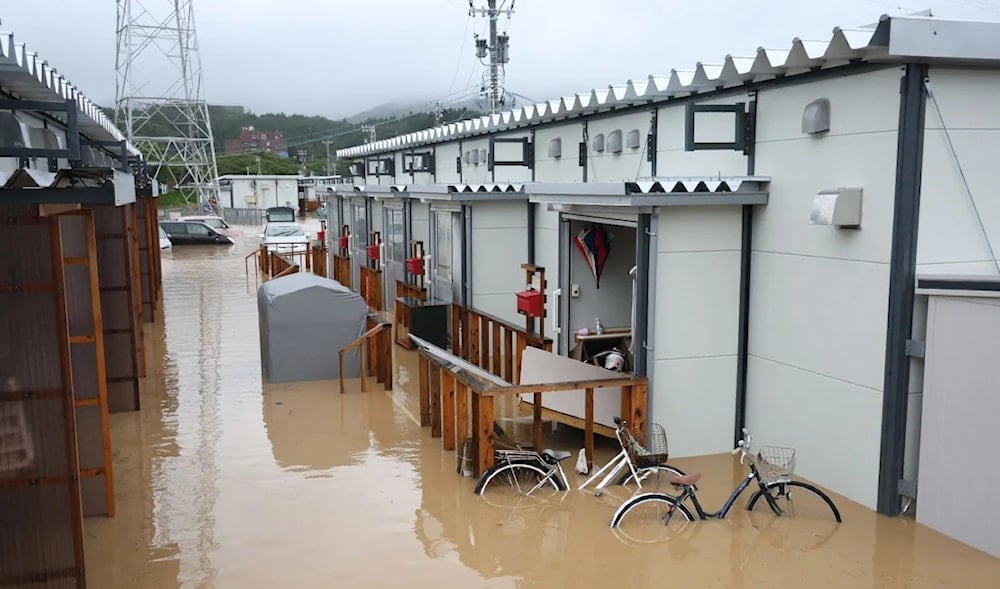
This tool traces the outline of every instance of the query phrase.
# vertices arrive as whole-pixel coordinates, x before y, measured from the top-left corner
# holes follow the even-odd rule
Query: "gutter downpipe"
[[[752,247],[754,209],[753,205],[743,205],[741,212],[740,286],[739,291],[737,372],[734,429],[734,445],[743,439],[743,430],[746,426],[747,392],[747,383],[749,352],[749,329]],[[749,126],[747,136],[748,145],[747,162],[747,176],[755,176],[755,131],[758,94],[755,93],[754,99],[749,106]]]

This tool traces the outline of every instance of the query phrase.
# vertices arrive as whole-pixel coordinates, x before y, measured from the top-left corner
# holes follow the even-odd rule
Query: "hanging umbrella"
[[[574,242],[583,255],[596,281],[596,287],[599,288],[600,279],[603,269],[611,250],[610,237],[602,225],[592,225],[588,228],[584,228],[574,239]]]

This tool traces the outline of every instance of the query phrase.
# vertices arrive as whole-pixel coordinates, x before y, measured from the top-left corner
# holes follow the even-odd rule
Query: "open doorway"
[[[431,242],[430,259],[431,275],[431,297],[434,301],[446,303],[461,302],[463,243],[464,229],[460,210],[447,209],[431,209]]]
[[[634,364],[632,345],[632,332],[634,328],[634,270],[636,266],[636,224],[632,221],[597,217],[593,218],[565,216],[564,221],[564,257],[566,270],[562,273],[561,288],[564,301],[562,328],[564,339],[560,348],[571,358],[624,372],[632,372]]]

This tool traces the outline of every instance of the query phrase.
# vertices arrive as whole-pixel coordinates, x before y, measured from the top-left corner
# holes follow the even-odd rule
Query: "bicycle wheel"
[[[534,463],[507,463],[495,466],[484,473],[474,491],[492,505],[507,509],[535,506],[551,501],[564,490],[556,472],[544,469]]]
[[[683,476],[686,474],[681,470],[669,465],[660,465],[653,467],[637,469],[640,479],[642,492],[656,492],[669,493],[675,490],[670,484],[673,479],[678,476]],[[617,483],[622,486],[635,485],[635,480],[632,474],[631,470],[626,470]]]
[[[842,518],[839,511],[831,499],[819,489],[807,483],[796,481],[787,481],[767,484],[766,490],[758,490],[749,500],[747,509],[753,511],[763,499],[762,504],[768,506],[778,516],[793,517],[799,519],[828,519],[831,515],[836,522],[841,522]]]
[[[686,506],[671,495],[658,493],[641,493],[625,501],[612,516],[611,525],[618,537],[630,543],[652,543],[664,541],[677,534],[694,521],[694,517]]]

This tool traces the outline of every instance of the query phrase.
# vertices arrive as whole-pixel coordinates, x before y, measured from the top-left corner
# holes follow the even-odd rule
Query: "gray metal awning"
[[[76,204],[120,206],[136,202],[136,189],[134,175],[125,172],[104,168],[63,169],[54,174],[35,170],[20,169],[8,175],[0,173],[0,202],[22,204]]]
[[[993,275],[954,275],[919,274],[916,281],[916,294],[925,295],[956,297],[1000,298],[1000,277]]]
[[[467,202],[488,201],[527,201],[527,195],[522,184],[498,183],[500,184],[441,184],[413,185],[402,187],[410,197],[426,201]]]
[[[744,177],[711,177],[655,178],[633,181],[590,183],[536,183],[526,184],[524,189],[531,202],[560,206],[589,206],[638,208],[651,207],[678,206],[767,205],[770,177],[748,176]]]

